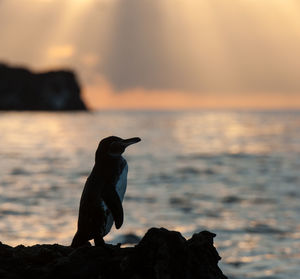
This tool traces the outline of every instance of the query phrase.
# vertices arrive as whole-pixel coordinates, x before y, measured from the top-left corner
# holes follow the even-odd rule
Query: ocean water
[[[124,202],[125,222],[120,230],[113,229],[106,238],[107,242],[117,243],[125,235],[131,233],[141,237],[150,227],[163,227],[180,231],[187,238],[195,232],[209,230],[217,234],[215,244],[222,258],[220,265],[225,274],[232,278],[259,278],[280,279],[299,278],[300,272],[300,112],[277,111],[269,112],[244,112],[228,111],[126,112],[107,111],[87,113],[22,113],[12,112],[0,113],[0,241],[10,245],[48,243],[70,244],[76,228],[79,201],[84,184],[94,163],[94,153],[101,138],[111,135],[126,137],[140,136],[141,142],[128,148],[124,154],[129,166],[128,188]]]

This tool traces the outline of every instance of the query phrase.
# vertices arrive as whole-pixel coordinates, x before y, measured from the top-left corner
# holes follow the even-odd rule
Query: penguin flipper
[[[123,209],[121,201],[115,189],[110,189],[110,191],[109,192],[105,191],[103,194],[103,199],[108,208],[111,212],[115,223],[115,227],[118,229],[122,226],[124,217]]]

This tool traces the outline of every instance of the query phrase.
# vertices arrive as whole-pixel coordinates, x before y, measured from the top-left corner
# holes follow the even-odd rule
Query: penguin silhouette
[[[125,193],[127,185],[127,180],[128,166],[126,161],[121,155],[129,145],[139,142],[141,139],[137,137],[127,139],[123,139],[115,136],[111,136],[101,140],[98,146],[95,157],[95,164],[85,184],[80,201],[78,221],[77,231],[72,242],[71,247],[76,248],[86,244],[93,238],[96,246],[104,245],[103,237],[110,232],[113,222],[118,230],[122,225],[124,217],[122,203]]]

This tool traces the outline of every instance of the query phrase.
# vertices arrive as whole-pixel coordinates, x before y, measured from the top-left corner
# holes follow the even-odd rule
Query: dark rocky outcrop
[[[21,245],[14,248],[3,244],[0,245],[0,278],[50,278],[104,278],[165,279],[186,279],[190,279],[194,278],[201,279],[225,279],[227,278],[218,267],[218,261],[221,259],[213,245],[213,238],[215,234],[205,231],[193,235],[191,239],[187,240],[178,232],[162,229],[152,228],[145,235],[136,247],[120,248],[120,246],[106,245],[106,247],[94,247],[88,246],[75,249],[69,247],[56,244],[52,245],[37,245],[30,247],[25,247]]]
[[[24,68],[13,68],[4,64],[0,64],[0,110],[54,110],[58,111],[63,110],[86,110],[86,107],[81,98],[79,85],[74,73],[70,71],[61,70],[42,73],[34,73]]]

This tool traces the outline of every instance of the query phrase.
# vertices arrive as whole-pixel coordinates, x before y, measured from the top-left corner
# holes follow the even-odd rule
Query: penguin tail
[[[90,245],[89,241],[86,240],[82,238],[78,232],[77,231],[72,241],[71,246],[73,248],[77,248],[83,246],[90,246]]]

